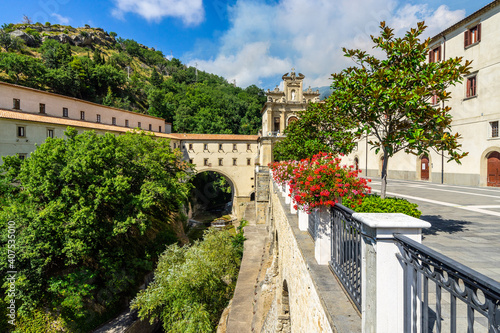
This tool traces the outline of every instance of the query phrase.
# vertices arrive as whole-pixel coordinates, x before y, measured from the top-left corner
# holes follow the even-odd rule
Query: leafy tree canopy
[[[47,309],[54,314],[59,314],[70,331],[86,331],[103,321],[103,309],[119,308],[119,301],[131,293],[145,273],[151,269],[154,261],[165,245],[175,241],[174,226],[176,215],[187,200],[191,186],[187,181],[188,164],[181,161],[180,151],[171,151],[169,141],[138,132],[116,136],[112,134],[98,135],[93,132],[78,134],[75,129],[67,129],[65,138],[50,138],[22,162],[15,156],[5,157],[0,176],[0,253],[7,258],[7,221],[16,221],[16,237],[17,305],[22,322],[38,309]],[[3,276],[9,269],[7,260],[0,262],[0,270]],[[0,292],[3,298],[5,289]]]
[[[351,152],[355,144],[354,140],[355,136],[352,130],[355,124],[350,118],[340,117],[334,99],[329,99],[322,103],[311,104],[308,109],[300,113],[300,119],[289,124],[283,133],[287,136],[282,140],[275,144],[273,149],[274,159],[278,161],[291,160],[299,160],[311,157],[320,152],[342,153],[346,154]]]
[[[458,142],[460,135],[451,133],[451,118],[449,106],[434,106],[429,102],[435,94],[443,103],[450,98],[449,87],[461,82],[470,69],[470,62],[459,57],[446,59],[440,62],[428,63],[426,59],[429,49],[429,39],[420,42],[419,36],[425,31],[424,21],[419,23],[401,38],[395,37],[393,31],[382,22],[380,36],[372,38],[376,48],[384,52],[384,57],[379,59],[361,50],[348,50],[344,48],[345,56],[352,58],[357,66],[348,68],[337,74],[332,74],[333,80],[332,87],[335,91],[328,100],[336,99],[334,105],[339,106],[339,116],[350,118],[357,124],[357,135],[367,134],[369,142],[378,152],[383,152],[382,182],[382,198],[385,194],[388,159],[399,151],[419,155],[433,149],[446,152],[450,160],[458,161],[468,154],[459,152],[461,146]]]
[[[181,248],[176,245],[170,245],[160,258],[155,274],[155,281],[145,290],[140,292],[132,303],[132,308],[139,309],[139,318],[152,320],[156,318],[162,320],[165,331],[170,332],[213,332],[219,320],[222,311],[233,295],[242,253],[238,250],[244,238],[240,232],[233,240],[228,231],[218,231],[212,228],[205,233],[203,241],[198,241],[190,247],[186,246]]]
[[[146,47],[131,39],[109,38],[99,45],[95,44],[87,48],[74,46],[46,37],[39,47],[25,47],[21,39],[12,38],[8,32],[23,28],[26,33],[37,35],[36,24],[30,26],[22,25],[4,24],[0,30],[0,46],[7,52],[0,52],[0,80],[49,91],[98,103],[122,108],[163,118],[172,123],[174,132],[257,134],[260,124],[260,110],[266,99],[263,90],[255,86],[251,86],[245,89],[235,87],[222,77],[186,66],[177,58],[167,59],[161,51]],[[64,28],[79,36],[88,36],[93,30],[88,26],[84,30],[54,25],[54,27]],[[95,28],[98,32],[102,35],[102,29]],[[110,32],[110,36],[117,36]]]

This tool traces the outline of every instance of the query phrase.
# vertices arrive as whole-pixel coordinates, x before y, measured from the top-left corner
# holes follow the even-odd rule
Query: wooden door
[[[487,175],[488,173],[487,185],[489,186],[500,187],[500,177],[499,173],[500,167],[500,153],[498,152],[494,152],[489,155],[488,160]]]
[[[429,160],[427,156],[423,156],[421,159],[421,180],[429,180]]]

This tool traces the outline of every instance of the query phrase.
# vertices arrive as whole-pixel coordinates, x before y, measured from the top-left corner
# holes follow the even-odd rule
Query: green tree
[[[17,287],[21,292],[16,296],[20,316],[25,319],[38,309],[47,309],[54,314],[59,314],[72,332],[89,331],[104,319],[103,311],[114,309],[120,310],[119,301],[130,295],[145,273],[152,269],[153,260],[164,250],[165,244],[171,244],[175,239],[172,229],[176,214],[187,200],[190,189],[186,173],[188,165],[180,160],[180,152],[171,151],[169,140],[156,139],[145,133],[128,133],[119,136],[109,133],[101,136],[89,131],[78,135],[75,129],[67,129],[65,138],[49,138],[21,163],[16,156],[5,157],[1,172],[4,205],[0,209],[0,254],[7,256],[7,221],[16,221],[16,249]],[[8,269],[6,260],[0,263],[2,276]]]
[[[278,161],[285,160],[301,160],[312,156],[320,152],[342,153],[347,154],[351,152],[355,145],[355,135],[353,131],[355,124],[350,118],[341,117],[335,104],[336,100],[332,99],[328,99],[324,103],[310,104],[306,111],[300,112],[300,118],[296,121],[290,123],[283,133],[287,136],[275,145],[273,149],[274,159]]]
[[[189,332],[193,333],[214,331],[223,310],[231,298],[233,293],[240,263],[240,254],[234,241],[227,231],[218,231],[212,228],[204,234],[204,240],[189,247],[185,246],[181,248],[176,245],[169,246],[160,259],[155,274],[155,281],[145,290],[140,292],[132,302],[132,308],[139,309],[139,317],[143,319],[161,319],[164,329],[169,332]]]
[[[465,74],[469,73],[469,61],[462,62],[461,57],[447,59],[440,62],[428,63],[427,59],[429,39],[421,42],[419,38],[427,26],[421,21],[401,38],[394,37],[393,30],[381,22],[381,36],[371,38],[377,48],[385,54],[380,60],[364,51],[343,49],[346,57],[351,57],[358,66],[348,68],[337,74],[333,74],[332,88],[336,91],[328,98],[337,100],[331,105],[339,105],[339,116],[348,117],[358,124],[357,135],[367,134],[369,142],[377,153],[381,150],[383,154],[382,179],[381,197],[385,198],[387,179],[387,167],[389,158],[400,151],[417,155],[428,153],[430,149],[447,152],[449,160],[458,161],[468,154],[459,152],[461,146],[458,142],[460,135],[451,133],[451,122],[450,107],[433,107],[429,101],[436,94],[440,100],[445,101],[451,97],[447,88],[462,81]]]
[[[38,61],[36,59],[26,55],[13,53],[0,53],[0,69],[6,73],[15,84],[22,84],[29,87],[38,88],[45,73],[45,67]]]
[[[55,40],[50,39],[46,39],[40,48],[41,55],[45,65],[49,68],[59,68],[69,63],[71,59],[72,52],[69,44],[62,44]]]
[[[21,50],[23,47],[25,43],[21,38],[17,37],[13,37],[5,30],[7,29],[1,29],[0,32],[0,46],[4,48],[7,53],[11,50]]]

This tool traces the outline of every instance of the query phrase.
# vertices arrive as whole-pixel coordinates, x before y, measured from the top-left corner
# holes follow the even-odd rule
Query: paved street
[[[401,197],[418,204],[422,214],[421,219],[432,223],[432,228],[423,231],[424,236],[423,244],[448,256],[455,260],[500,282],[500,188],[459,186],[435,184],[422,181],[412,181],[388,180],[387,195]],[[371,184],[374,193],[379,193],[380,187],[380,179],[374,178]]]

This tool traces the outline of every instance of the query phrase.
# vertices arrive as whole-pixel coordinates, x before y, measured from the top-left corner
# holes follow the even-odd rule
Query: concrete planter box
[[[308,227],[309,215],[311,215],[301,208],[298,211],[298,224],[299,230],[303,231],[307,231]]]
[[[317,215],[316,220],[317,225],[316,228],[315,251],[315,256],[316,260],[319,265],[327,265],[331,258],[331,215],[329,207],[321,206],[316,212]]]

